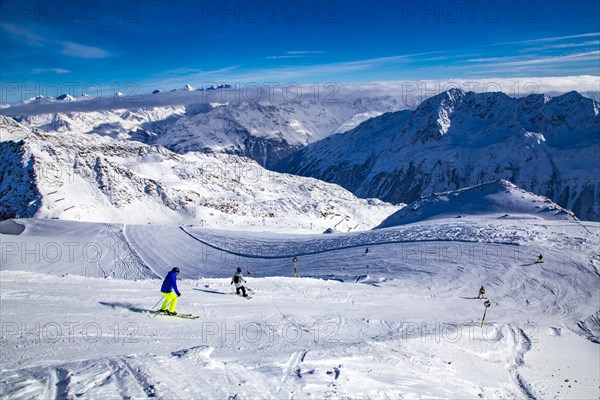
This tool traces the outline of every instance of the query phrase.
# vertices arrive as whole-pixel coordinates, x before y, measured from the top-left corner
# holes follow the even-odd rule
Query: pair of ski
[[[197,319],[200,317],[195,315],[187,313],[178,313],[174,315],[159,311],[154,310],[150,310],[149,313],[154,314],[154,316],[160,315],[163,316],[174,317],[188,319]]]

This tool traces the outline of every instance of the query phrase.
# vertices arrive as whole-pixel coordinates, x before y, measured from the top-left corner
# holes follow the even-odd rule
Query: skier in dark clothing
[[[479,292],[478,299],[482,298],[486,298],[484,297],[485,295],[485,290],[483,286],[481,286],[481,289],[480,287]]]
[[[176,284],[177,276],[181,270],[177,267],[174,267],[166,276],[161,287],[161,291],[166,300],[163,303],[159,312],[164,312],[170,315],[177,315],[175,308],[177,304],[178,298],[181,294],[178,289]],[[170,302],[170,308],[167,311],[167,305],[168,307]]]
[[[231,284],[235,284],[236,290],[236,294],[240,295],[240,290],[242,291],[243,297],[247,297],[246,289],[244,285],[246,282],[243,278],[241,268],[238,267],[236,272],[232,278],[230,285]]]
[[[541,254],[538,256],[538,261],[537,259],[536,263],[543,263],[543,257]]]

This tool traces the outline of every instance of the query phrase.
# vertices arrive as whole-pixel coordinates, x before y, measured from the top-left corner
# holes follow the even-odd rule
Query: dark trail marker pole
[[[490,304],[489,300],[486,300],[484,303],[485,308],[481,324],[481,328],[483,328],[485,318],[487,311],[491,304]]]
[[[295,256],[293,259],[294,274],[294,278],[296,278],[297,274],[297,259]]]

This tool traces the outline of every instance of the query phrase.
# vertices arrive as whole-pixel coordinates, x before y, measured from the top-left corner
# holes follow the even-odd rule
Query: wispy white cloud
[[[532,58],[527,58],[523,56],[514,56],[498,57],[474,59],[467,60],[468,62],[477,63],[486,63],[480,66],[500,66],[509,67],[542,64],[558,63],[589,60],[598,60],[600,56],[600,50],[596,50],[594,51],[582,52],[578,53],[563,55]]]
[[[464,61],[466,62],[472,63],[489,62],[504,61],[521,59],[526,56],[501,56],[499,57],[484,57],[482,58],[468,59]]]
[[[524,54],[529,53],[538,53],[544,51],[552,51],[561,50],[576,49],[589,48],[591,49],[600,47],[600,40],[596,40],[594,41],[572,42],[568,43],[550,44],[545,45],[541,44],[536,45],[532,47],[526,47],[518,49],[518,53]]]
[[[111,56],[111,53],[105,50],[98,47],[90,46],[72,42],[68,41],[62,41],[58,42],[62,45],[61,53],[68,56],[82,58],[98,59],[105,58]]]
[[[50,50],[54,49],[56,44],[60,45],[60,53],[67,56],[81,58],[97,59],[109,57],[111,53],[101,48],[70,41],[57,40],[44,37],[27,28],[10,23],[0,23],[0,29],[18,39],[24,41],[27,45],[41,47]]]
[[[71,73],[71,71],[63,68],[33,68],[30,72],[35,74],[42,73],[46,73],[50,72],[58,74],[66,74]]]
[[[504,45],[521,44],[540,43],[547,42],[560,41],[570,39],[590,37],[600,37],[600,32],[596,32],[592,33],[588,33],[575,35],[562,36],[558,37],[551,37],[541,38],[526,40],[510,42],[497,43],[496,45]]]
[[[328,52],[324,51],[288,51],[287,54],[292,55],[300,55],[317,54],[325,54]]]
[[[302,66],[270,67],[251,69],[244,69],[239,66],[233,66],[211,71],[196,70],[192,68],[177,69],[163,72],[153,81],[168,85],[167,87],[179,87],[185,83],[204,82],[223,82],[234,83],[239,82],[243,83],[264,81],[266,77],[273,82],[284,82],[288,83],[304,79],[333,79],[341,74],[372,70],[383,67],[389,67],[396,64],[411,63],[423,56],[428,56],[434,54],[446,53],[446,51],[426,52],[401,55],[332,63],[315,64]],[[170,77],[165,80],[161,77]]]
[[[600,40],[597,40],[593,41],[588,41],[577,43],[566,43],[558,44],[543,46],[542,49],[557,49],[570,48],[583,47],[592,46],[596,46],[600,45]]]
[[[265,58],[270,59],[285,59],[304,58],[310,58],[317,57],[314,55],[279,55],[277,56],[268,56]]]
[[[2,22],[0,25],[0,29],[5,32],[15,37],[26,41],[27,44],[35,46],[43,46],[47,40],[43,37],[37,34],[26,28],[18,26],[14,24],[6,22]]]
[[[305,58],[313,58],[319,56],[317,55],[327,54],[327,52],[325,51],[287,51],[284,55],[268,56],[267,59],[282,59]]]

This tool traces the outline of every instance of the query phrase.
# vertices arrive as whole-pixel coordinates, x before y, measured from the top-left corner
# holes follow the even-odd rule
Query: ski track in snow
[[[171,227],[24,221],[28,228],[20,236],[2,235],[3,246],[0,295],[2,317],[0,398],[237,398],[597,398],[600,370],[597,361],[600,325],[597,265],[599,237],[589,235],[576,223],[530,221],[522,225],[507,221],[440,221],[356,234],[310,236],[236,233]],[[104,252],[91,263],[77,253],[74,262],[28,262],[12,251],[15,245],[56,242],[76,225],[81,243],[94,243]],[[201,319],[150,318],[143,312],[160,300],[160,278],[175,265],[182,267],[178,311],[199,315]],[[230,277],[237,265],[248,266],[258,277],[249,275],[247,284],[254,296],[250,301],[231,295]],[[484,307],[475,292],[484,283],[491,303],[483,329],[480,325]],[[291,255],[298,256],[298,272],[303,278],[292,279]],[[545,264],[532,264],[539,252],[544,253]]]
[[[138,264],[142,266],[146,269],[150,271],[154,277],[160,278],[160,275],[156,273],[142,257],[137,252],[127,237],[126,230],[127,225],[123,224],[122,230],[119,233],[122,235],[124,243],[126,244],[127,248],[138,262]]]
[[[510,333],[508,342],[513,359],[509,369],[511,376],[517,385],[522,391],[524,396],[529,399],[535,399],[538,397],[533,393],[532,389],[528,383],[519,372],[519,368],[524,365],[524,358],[527,351],[531,350],[531,342],[525,333],[521,328],[508,325],[507,327]]]

